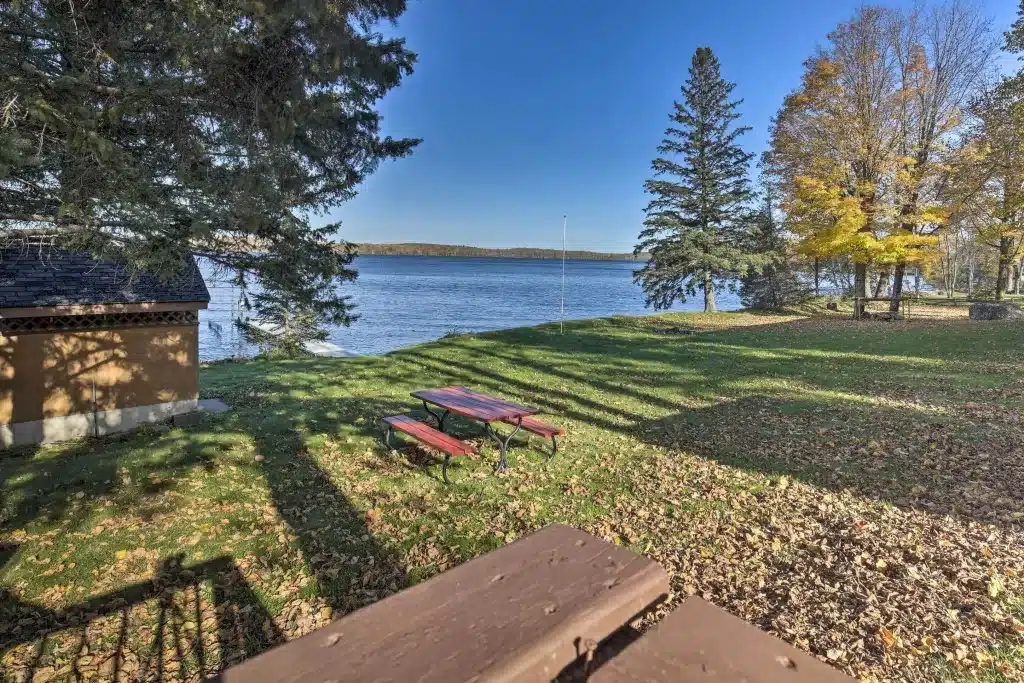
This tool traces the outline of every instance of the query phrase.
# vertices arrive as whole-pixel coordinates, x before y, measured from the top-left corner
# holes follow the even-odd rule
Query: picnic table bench
[[[690,597],[645,635],[609,660],[589,680],[593,683],[697,683],[749,682],[754,683],[852,683],[852,679],[823,663],[697,597]]]
[[[443,461],[442,470],[443,480],[448,484],[447,471],[451,457],[476,452],[473,447],[454,437],[432,428],[428,425],[409,416],[400,415],[382,418],[387,427],[385,435],[385,443],[391,448],[391,437],[394,431],[400,431],[425,444],[443,452],[445,456]]]
[[[389,446],[393,432],[399,431],[445,453],[441,474],[445,483],[449,483],[447,471],[451,457],[475,452],[471,446],[444,433],[445,420],[451,413],[484,423],[486,435],[494,440],[499,448],[499,460],[495,470],[502,471],[508,467],[507,452],[512,439],[521,429],[552,439],[552,458],[557,452],[557,437],[565,434],[563,429],[547,424],[534,417],[540,410],[478,392],[463,386],[450,386],[411,392],[412,396],[422,401],[424,409],[437,423],[436,429],[407,416],[391,416],[382,419],[386,426],[385,441]],[[509,435],[503,437],[491,425],[498,421],[515,427]],[[435,411],[431,406],[441,409]]]
[[[570,527],[555,524],[342,618],[314,632],[226,670],[214,680],[224,683],[354,683],[358,682],[479,683],[550,681],[561,673],[581,671],[596,683],[643,681],[651,683],[854,683],[851,679],[748,624],[697,598],[690,598],[653,629],[620,652],[611,647],[631,621],[660,602],[669,591],[668,575],[657,563]]]

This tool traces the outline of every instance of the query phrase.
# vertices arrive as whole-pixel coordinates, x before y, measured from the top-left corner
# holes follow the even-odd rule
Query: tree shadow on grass
[[[350,502],[334,481],[349,475],[366,459],[353,451],[324,451],[326,440],[342,443],[359,436],[355,443],[362,445],[367,437],[374,439],[373,458],[388,452],[380,441],[383,431],[380,420],[384,416],[408,412],[409,404],[374,397],[310,398],[318,382],[312,378],[297,381],[285,376],[281,384],[271,381],[261,384],[259,394],[244,400],[221,426],[226,431],[240,431],[252,438],[255,458],[277,514],[296,539],[296,544],[318,584],[317,594],[326,599],[335,614],[344,614],[402,589],[408,580],[394,551],[375,540],[368,525],[368,514]]]
[[[537,331],[504,333],[461,347],[454,361],[447,344],[351,364],[353,376],[374,379],[387,367],[392,384],[409,388],[458,383],[536,405],[555,419],[635,437],[653,445],[688,451],[733,466],[796,477],[823,488],[843,490],[929,512],[1007,524],[1007,512],[1021,509],[1022,473],[1011,448],[989,449],[987,463],[973,457],[984,439],[1020,439],[1020,428],[986,421],[974,426],[955,416],[869,405],[874,396],[853,371],[875,352],[833,359],[831,367],[816,367],[810,342],[776,337],[754,340],[738,332],[676,342],[621,336],[615,327],[582,350],[578,340]],[[258,472],[288,538],[267,537],[270,546],[289,546],[316,582],[303,597],[320,599],[341,615],[401,589],[408,581],[393,541],[374,535],[373,487],[361,505],[354,504],[336,482],[389,474],[388,453],[381,447],[361,458],[367,437],[379,437],[381,416],[419,411],[413,399],[394,400],[349,393],[338,361],[310,361],[245,367],[223,395],[237,410],[222,417],[205,419],[200,429],[163,434],[147,431],[125,437],[6,455],[0,464],[7,499],[0,529],[11,531],[37,523],[75,525],[88,518],[90,502],[108,498],[126,514],[148,515],[148,502],[196,467],[217,477],[221,452],[241,441],[252,444],[250,469]],[[187,661],[193,669],[210,672],[263,650],[287,635],[269,615],[281,602],[252,583],[253,571],[232,559],[212,573],[222,578],[204,590],[215,609],[212,645],[196,646],[187,623],[208,621],[203,605],[178,601],[198,594],[181,581],[213,572],[184,566],[184,560],[164,557],[154,580],[138,591],[126,589],[59,611],[4,595],[0,649],[54,639],[70,629],[109,632],[94,622],[121,619],[112,632],[157,640],[172,655],[146,659],[153,646],[129,646],[125,666],[173,679],[169,663]],[[909,351],[893,354],[884,363],[941,383],[956,377],[941,361],[927,364]],[[788,393],[751,395],[742,383],[776,375],[789,382]],[[480,435],[478,425],[454,421],[455,432],[464,439]],[[41,642],[33,667],[48,666],[51,645]],[[376,461],[386,468],[378,472],[346,471]],[[156,622],[129,607],[153,610]],[[353,448],[331,449],[352,437]],[[647,375],[637,376],[637,363],[648,365]],[[412,456],[405,465],[416,467],[424,461]]]
[[[296,535],[299,548],[317,583],[317,594],[326,599],[335,614],[345,614],[396,592],[407,585],[406,573],[393,552],[377,542],[369,532],[366,514],[350,503],[334,483],[328,472],[310,455],[302,439],[295,430],[293,440],[256,437],[256,454],[264,456],[260,466],[268,486],[273,504],[288,529]]]
[[[409,407],[395,402],[357,399],[295,398],[295,387],[264,383],[246,409],[203,420],[199,430],[143,431],[114,438],[85,441],[53,449],[33,448],[10,453],[0,465],[7,497],[2,528],[8,532],[57,528],[66,533],[89,521],[97,503],[105,501],[121,513],[147,521],[153,514],[180,515],[181,509],[153,507],[175,480],[198,468],[215,478],[224,475],[219,455],[245,441],[252,444],[253,463],[246,466],[260,475],[283,534],[266,538],[269,557],[305,564],[314,581],[283,605],[273,584],[247,582],[266,570],[293,569],[270,560],[266,567],[227,556],[187,567],[181,555],[160,559],[153,580],[58,609],[26,601],[5,590],[0,608],[0,659],[17,647],[17,662],[10,660],[30,680],[39,670],[54,676],[61,666],[129,680],[187,680],[198,672],[207,676],[325,622],[324,614],[343,615],[402,589],[409,581],[394,551],[373,536],[370,516],[351,502],[336,484],[330,470],[346,467],[354,454],[339,452],[336,457],[313,456],[309,447],[320,438],[379,435],[379,418]],[[1,550],[8,562],[21,561],[16,545]],[[330,612],[307,613],[308,602],[327,606]],[[68,651],[80,652],[85,645],[90,653],[83,658]]]
[[[166,457],[125,458],[128,451],[170,445],[163,433],[164,427],[147,425],[132,433],[123,433],[51,446],[40,445],[15,448],[0,454],[0,531],[12,531],[33,523],[54,523],[61,521],[71,529],[87,511],[89,502],[99,499],[109,499],[119,506],[162,493],[175,479],[198,467],[212,473],[216,468],[217,448],[182,437],[172,438],[172,452]]]
[[[557,353],[536,354],[536,348],[504,343],[505,335],[466,347],[456,362],[435,347],[400,352],[403,361],[419,365],[428,374],[535,405],[554,417],[636,437],[657,446],[686,451],[733,466],[796,477],[823,488],[855,491],[858,495],[933,514],[1007,526],[1020,526],[1019,510],[1024,509],[1024,468],[1018,446],[1024,439],[1019,413],[994,404],[983,408],[992,414],[967,414],[956,406],[937,408],[918,402],[917,396],[957,399],[1000,391],[983,357],[958,365],[915,355],[912,348],[877,346],[866,351],[841,352],[842,344],[832,339],[835,352],[824,354],[807,340],[767,339],[763,346],[752,346],[741,330],[652,352],[634,339],[609,337],[580,353],[599,356],[595,362],[581,361],[556,336],[526,329],[510,335],[525,341],[544,337],[567,354],[565,364]],[[612,349],[632,357],[659,356],[658,372],[641,376]],[[752,395],[751,389],[763,387],[769,391]]]
[[[76,679],[182,681],[209,674],[285,641],[234,561],[227,555],[186,567],[181,554],[161,559],[151,580],[106,593],[64,609],[54,610],[4,595],[0,605],[0,662],[16,646],[32,643],[32,653],[9,671],[21,680],[49,680],[57,675]],[[59,667],[49,663],[53,653],[62,649],[69,651],[68,662]]]
[[[972,424],[959,416],[930,411],[814,399],[803,397],[753,396],[680,413],[637,425],[637,435],[652,445],[681,450],[731,466],[775,476],[786,475],[823,489],[852,492],[856,495],[939,516],[949,515],[972,521],[1020,528],[1019,510],[1024,509],[1024,463],[1016,446],[1024,436],[1019,424]]]

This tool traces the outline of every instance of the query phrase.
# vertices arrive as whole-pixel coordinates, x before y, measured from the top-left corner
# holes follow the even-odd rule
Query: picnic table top
[[[218,678],[219,683],[352,683],[370,681],[435,683],[549,681],[579,656],[583,642],[599,642],[669,591],[668,575],[657,563],[575,529],[554,524],[495,551],[469,561],[334,622],[313,633],[229,669]]]
[[[491,422],[524,417],[541,413],[539,409],[514,403],[492,396],[475,391],[463,386],[450,386],[448,387],[428,389],[411,392],[412,396],[442,408],[452,413],[484,422]]]
[[[555,524],[467,562],[336,621],[311,634],[285,644],[227,670],[206,683],[362,683],[368,681],[379,683],[546,683],[562,674],[583,674],[593,683],[855,683],[850,677],[695,596],[688,599],[651,630],[641,635],[626,624],[664,598],[670,588],[667,574],[656,562],[573,528]],[[624,649],[616,643],[620,635],[631,639]]]

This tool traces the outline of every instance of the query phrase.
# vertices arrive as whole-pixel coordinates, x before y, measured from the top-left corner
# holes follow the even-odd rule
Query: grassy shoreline
[[[0,528],[0,664],[4,671],[102,679],[115,668],[139,679],[194,680],[554,521],[569,523],[653,556],[672,573],[673,603],[696,593],[865,680],[1013,680],[1020,672],[1024,550],[1022,428],[1024,350],[1019,345],[1019,326],[943,320],[858,324],[844,319],[731,313],[625,317],[567,323],[564,336],[551,324],[447,339],[377,357],[221,364],[202,369],[202,397],[222,397],[236,409],[191,429],[152,429],[121,437],[0,455],[3,504]],[[391,452],[379,445],[377,421],[382,415],[420,411],[408,391],[453,382],[535,405],[568,431],[564,452],[548,463],[538,441],[513,448],[511,473],[493,476],[494,453],[475,424],[455,421],[456,434],[481,444],[481,455],[457,460],[450,487],[442,486],[436,459],[413,445]],[[698,334],[670,334],[680,326]]]

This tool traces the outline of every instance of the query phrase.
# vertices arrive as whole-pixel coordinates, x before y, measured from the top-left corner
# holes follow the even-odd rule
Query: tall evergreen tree
[[[740,297],[744,307],[767,310],[775,310],[807,300],[810,296],[811,290],[796,268],[784,229],[778,215],[780,193],[774,179],[766,172],[762,177],[759,195],[760,205],[750,217],[751,226],[748,251],[757,256],[760,268],[750,270],[741,278]]]
[[[737,110],[742,101],[729,99],[735,85],[722,79],[718,60],[709,48],[701,47],[694,54],[686,84],[682,87],[683,103],[675,102],[670,126],[657,150],[664,155],[651,162],[656,177],[645,182],[645,190],[655,196],[646,207],[646,219],[635,252],[651,254],[647,265],[635,273],[635,279],[644,289],[648,306],[663,309],[696,294],[698,288],[703,289],[705,312],[715,312],[715,287],[723,285],[721,277],[744,275],[752,263],[744,248],[746,226],[744,206],[751,194],[747,172],[752,155],[744,152],[736,142],[750,127],[732,127],[740,115]]]
[[[355,277],[351,251],[333,243],[337,223],[313,224],[314,219],[354,195],[359,184],[381,161],[408,155],[418,141],[381,136],[376,102],[410,73],[416,59],[401,39],[381,35],[377,24],[396,20],[405,11],[406,0],[304,0],[157,0],[69,2],[58,0],[0,1],[0,237],[10,241],[35,239],[169,275],[180,268],[184,258],[196,253],[233,274],[238,285],[252,284],[248,299],[256,317],[289,332],[289,346],[326,324],[349,323],[353,308],[337,284]]]

